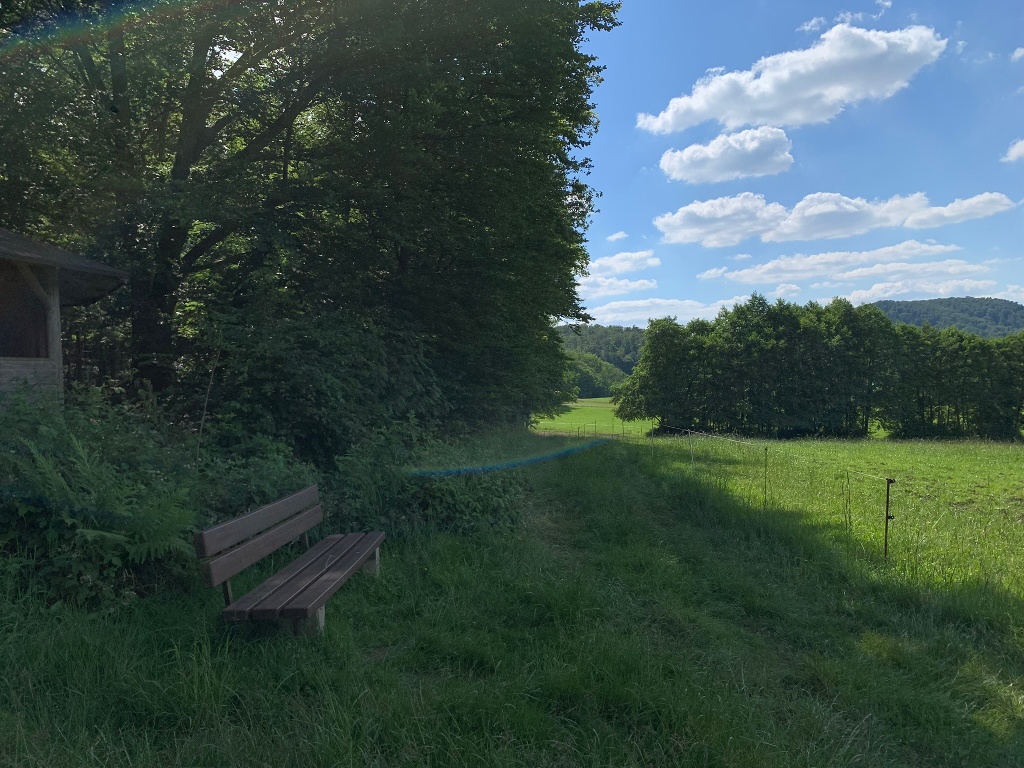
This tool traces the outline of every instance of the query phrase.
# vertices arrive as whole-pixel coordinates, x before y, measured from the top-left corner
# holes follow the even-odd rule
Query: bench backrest
[[[210,586],[218,585],[305,533],[324,519],[317,486],[313,485],[275,502],[196,534],[194,540],[197,556],[206,559],[200,564],[204,578]]]

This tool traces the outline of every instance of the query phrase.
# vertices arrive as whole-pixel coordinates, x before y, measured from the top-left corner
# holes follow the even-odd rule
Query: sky
[[[1024,4],[1019,0],[911,3],[898,0],[858,0],[854,2],[624,0],[618,29],[592,34],[584,47],[607,68],[593,99],[601,125],[586,153],[594,165],[587,180],[600,194],[588,234],[589,274],[579,284],[586,310],[601,324],[645,326],[651,317],[706,318],[754,293],[801,303],[844,297],[857,304],[885,299],[905,300],[957,296],[987,296],[1024,302]]]

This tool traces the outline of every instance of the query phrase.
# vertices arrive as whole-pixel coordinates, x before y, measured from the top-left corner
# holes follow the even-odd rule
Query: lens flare
[[[482,474],[518,468],[561,458],[600,446],[610,442],[610,438],[599,438],[585,443],[537,456],[484,465],[437,469],[417,469],[409,470],[408,474],[414,477],[449,477],[463,475]]]

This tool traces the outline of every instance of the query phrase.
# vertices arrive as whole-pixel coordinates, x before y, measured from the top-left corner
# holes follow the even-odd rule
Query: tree
[[[559,403],[565,360],[551,318],[585,319],[574,285],[587,260],[582,236],[593,194],[579,179],[587,164],[579,155],[596,123],[589,97],[601,68],[578,48],[587,32],[614,27],[615,4],[566,0],[526,0],[513,6],[496,0],[343,0],[269,5],[251,0],[225,5],[161,3],[145,10],[102,2],[24,0],[0,9],[0,94],[17,108],[0,113],[0,132],[15,139],[0,150],[0,224],[81,249],[130,271],[130,298],[122,318],[130,327],[132,365],[160,393],[176,382],[195,391],[205,374],[246,350],[217,343],[300,317],[312,334],[321,320],[339,313],[348,322],[413,334],[435,379],[462,414],[514,418]]]

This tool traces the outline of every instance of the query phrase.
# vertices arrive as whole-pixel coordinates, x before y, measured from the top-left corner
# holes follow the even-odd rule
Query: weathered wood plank
[[[270,620],[278,618],[283,608],[348,554],[363,538],[363,534],[356,533],[338,537],[332,548],[314,561],[309,561],[304,568],[253,608],[250,614],[251,620]]]
[[[332,564],[330,568],[314,581],[288,604],[281,609],[280,616],[284,619],[300,619],[310,617],[319,609],[324,606],[327,601],[375,552],[385,537],[384,532],[377,531],[364,534],[361,540],[343,557]]]
[[[297,559],[242,597],[228,605],[221,614],[226,621],[243,621],[253,618],[250,612],[281,589],[286,589],[290,582],[321,563],[324,571],[332,560],[330,555],[346,537],[339,535],[331,535],[320,541]],[[358,534],[345,546],[346,552],[359,538]],[[306,586],[309,582],[308,578],[301,583]],[[313,570],[317,575],[321,571]]]
[[[316,485],[312,485],[275,502],[271,503],[240,517],[230,520],[196,534],[194,540],[197,555],[201,558],[208,557],[228,549],[248,539],[299,512],[319,503],[318,489]]]
[[[318,505],[281,523],[275,527],[203,563],[202,568],[205,579],[210,586],[216,586],[248,567],[321,522],[323,518],[322,506]]]

